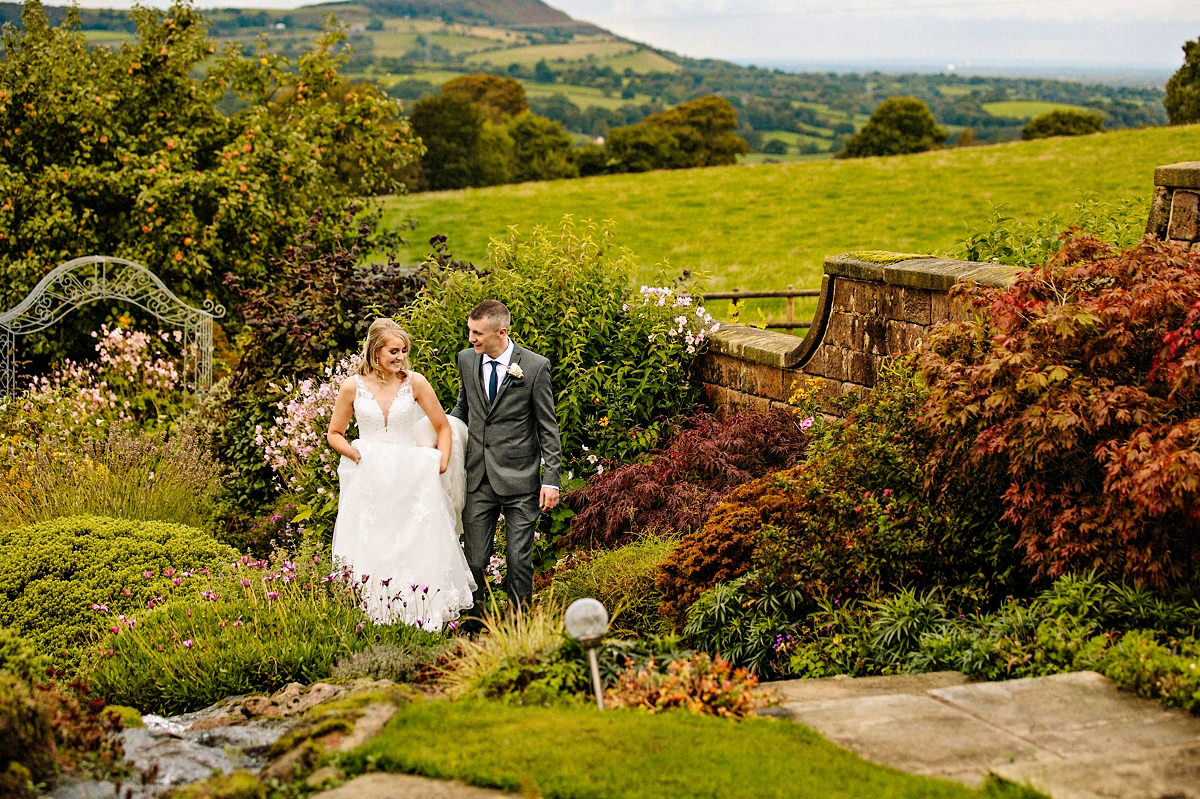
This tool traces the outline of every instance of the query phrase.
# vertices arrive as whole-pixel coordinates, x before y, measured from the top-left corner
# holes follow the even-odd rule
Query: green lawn
[[[1015,100],[984,103],[983,107],[986,112],[994,116],[1028,119],[1056,110],[1068,110],[1087,111],[1092,110],[1083,106],[1060,103]]]
[[[654,264],[709,273],[711,289],[764,289],[818,285],[826,255],[854,250],[945,252],[969,233],[987,228],[998,206],[1009,216],[1030,222],[1051,212],[1069,215],[1077,202],[1089,197],[1112,202],[1151,196],[1154,166],[1193,159],[1200,150],[1200,126],[1192,125],[946,150],[901,157],[811,161],[621,175],[401,196],[385,200],[385,224],[416,216],[419,226],[405,235],[414,243],[401,255],[406,261],[422,260],[432,234],[447,233],[454,255],[481,263],[489,238],[503,234],[511,224],[525,231],[535,225],[555,226],[566,213],[578,220],[613,220],[618,241],[637,255],[645,280],[655,274]]]
[[[404,705],[378,736],[349,755],[341,762],[349,776],[370,770],[412,773],[555,799],[711,799],[761,799],[793,797],[820,799],[919,799],[1037,796],[1013,785],[992,785],[980,792],[952,782],[908,775],[866,761],[834,746],[806,728],[788,721],[757,718],[739,722],[675,712],[652,715],[638,711],[611,710],[601,713],[591,706],[550,708],[517,706],[494,703],[428,700]]]

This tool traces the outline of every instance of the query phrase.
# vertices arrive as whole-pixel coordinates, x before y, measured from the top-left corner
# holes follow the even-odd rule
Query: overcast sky
[[[964,68],[980,64],[1033,65],[1056,64],[1176,68],[1182,63],[1181,47],[1186,40],[1200,38],[1200,0],[549,0],[549,4],[578,19],[592,22],[629,38],[693,57],[711,57],[767,65],[783,62],[916,62]],[[304,4],[295,0],[199,0],[196,6],[293,7]],[[81,0],[80,6],[128,7],[128,0]]]

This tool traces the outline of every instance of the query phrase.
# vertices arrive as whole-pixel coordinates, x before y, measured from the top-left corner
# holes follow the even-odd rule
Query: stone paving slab
[[[1062,757],[1116,754],[1200,743],[1200,721],[1186,713],[1174,710],[1118,690],[1103,676],[1093,672],[1075,672],[1044,677],[965,685],[932,690],[931,695],[988,723],[1034,743],[1038,748]]]
[[[1074,758],[1053,762],[1003,764],[992,768],[997,775],[1022,784],[1032,784],[1055,799],[1197,799],[1200,795],[1200,744],[1189,744],[1184,746],[1147,750],[1135,750],[1124,755],[1106,754],[1098,757]]]
[[[974,786],[990,773],[1031,785],[1057,799],[1200,799],[1200,718],[1118,690],[1108,679],[1091,671],[990,683],[971,683],[958,673],[848,679],[769,682],[782,699],[774,715],[785,715],[811,727],[835,743],[870,760],[908,772],[954,779]]]
[[[968,678],[960,672],[943,671],[920,674],[852,678],[844,676],[816,679],[802,679],[775,681],[768,684],[779,696],[782,704],[790,706],[799,704],[878,695],[907,694],[923,695],[929,690],[967,684]]]
[[[1031,743],[927,696],[896,694],[809,703],[789,708],[792,718],[813,728],[832,742],[869,760],[912,773],[930,776],[956,776],[972,783],[980,782],[988,772],[990,765],[998,761],[1017,762],[1036,760],[1041,754]]]

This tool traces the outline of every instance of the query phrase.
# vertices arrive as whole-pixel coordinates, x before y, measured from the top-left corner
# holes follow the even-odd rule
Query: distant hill
[[[1101,113],[1109,130],[1166,124],[1161,89],[1046,79],[1029,76],[993,77],[959,74],[813,71],[799,72],[743,66],[715,59],[691,59],[618,36],[590,23],[579,21],[539,0],[353,0],[289,9],[204,9],[202,13],[214,37],[249,48],[264,34],[272,50],[293,59],[305,50],[331,14],[347,28],[349,78],[375,82],[410,107],[419,97],[436,93],[444,82],[464,73],[485,72],[514,77],[524,84],[532,111],[557,121],[580,138],[604,136],[612,127],[630,124],[689,99],[708,94],[724,95],[738,110],[739,133],[752,145],[750,160],[789,160],[829,157],[888,96],[912,96],[924,101],[957,142],[989,143],[1017,139],[1031,111],[1076,106]],[[80,8],[81,28],[96,45],[117,46],[134,32],[127,10]],[[20,4],[0,1],[0,21],[19,22]],[[66,17],[65,7],[46,7],[55,22]]]

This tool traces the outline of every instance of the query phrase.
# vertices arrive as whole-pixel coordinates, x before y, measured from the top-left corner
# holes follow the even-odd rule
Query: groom
[[[548,359],[512,342],[507,333],[512,319],[507,307],[496,300],[485,300],[468,315],[469,347],[457,355],[460,383],[457,401],[450,413],[468,424],[468,442],[465,455],[466,495],[463,516],[465,554],[476,586],[474,615],[481,615],[485,600],[484,573],[495,548],[494,536],[499,514],[504,513],[507,541],[507,591],[513,608],[525,608],[532,600],[534,531],[540,512],[552,510],[559,502],[559,475],[561,464],[561,445]]]

